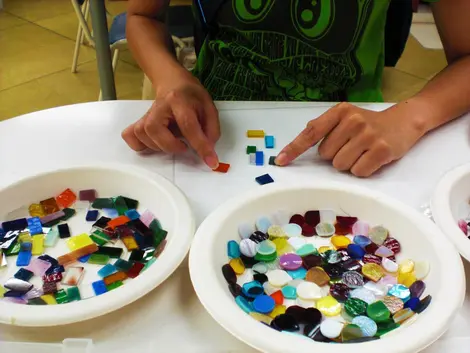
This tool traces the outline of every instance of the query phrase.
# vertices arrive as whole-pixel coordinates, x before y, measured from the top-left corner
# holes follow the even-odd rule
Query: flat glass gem
[[[420,280],[417,280],[409,287],[410,291],[410,295],[413,297],[420,298],[422,294],[423,294],[426,288],[426,286],[424,282]]]
[[[145,265],[139,262],[135,262],[127,273],[127,277],[132,278],[136,278],[143,270],[145,266]]]
[[[69,238],[71,234],[70,231],[68,224],[60,224],[57,226],[57,230],[61,239],[68,238]]]
[[[255,256],[254,260],[258,261],[269,262],[275,261],[277,258],[277,253],[275,252],[271,253],[273,254],[268,255],[264,255],[257,253]],[[249,259],[253,259],[251,258],[246,258]]]
[[[386,305],[381,301],[376,301],[378,302],[373,303],[368,306],[366,311],[369,318],[373,320],[378,323],[381,322],[387,321],[390,317],[390,312]]]
[[[80,292],[78,288],[76,287],[72,287],[67,289],[67,296],[68,302],[78,301],[81,300]]]
[[[288,243],[295,249],[293,250],[297,250],[299,249],[306,244],[306,241],[301,237],[293,237],[288,239]]]
[[[372,292],[377,296],[380,297],[387,295],[388,291],[388,286],[370,281],[366,283],[365,284],[363,288],[367,289]]]
[[[353,317],[352,324],[353,324],[358,326],[361,330],[364,337],[374,337],[377,332],[377,325],[373,320],[366,316],[358,316],[354,318]]]
[[[321,256],[311,254],[313,255],[309,255],[302,257],[303,265],[306,269],[309,269],[313,267],[319,266],[322,264],[322,260]]]
[[[374,243],[377,245],[382,245],[387,238],[388,236],[388,230],[382,226],[376,226],[369,230],[369,237],[372,241]]]
[[[362,260],[365,264],[368,263],[373,263],[379,265],[381,265],[382,261],[381,258],[375,255],[371,254],[365,254],[362,259]]]
[[[391,313],[392,315],[396,313],[404,308],[404,305],[403,300],[394,296],[388,295],[389,296],[385,296],[382,300]]]
[[[262,284],[268,281],[268,279],[266,275],[265,274],[255,273],[253,276],[254,280],[260,283],[261,284]]]
[[[259,273],[264,274],[268,271],[268,267],[263,263],[260,262],[253,265],[252,270],[255,272]]]
[[[239,245],[236,241],[232,240],[227,243],[227,251],[228,257],[233,258],[239,258],[240,256],[240,249]]]
[[[117,270],[115,266],[111,264],[107,264],[98,271],[98,275],[103,278],[108,276],[116,272],[117,272]]]
[[[297,298],[297,292],[296,287],[294,287],[287,285],[288,286],[284,286],[281,291],[282,291],[283,296],[287,299],[291,299],[293,300]]]
[[[379,281],[384,275],[384,271],[382,267],[374,263],[366,263],[362,268],[362,274],[367,278],[375,282]]]
[[[229,262],[229,264],[237,275],[240,275],[244,273],[245,271],[245,266],[240,258],[235,258],[237,259],[231,259]]]
[[[286,270],[295,270],[301,267],[302,265],[302,259],[299,255],[291,253],[287,254],[283,254],[279,259],[281,267],[282,268]]]
[[[252,304],[246,299],[242,296],[239,296],[235,298],[236,305],[237,304],[244,312],[249,313],[253,311],[252,306]]]
[[[399,268],[398,270],[399,274],[405,273],[409,273],[413,272],[415,263],[411,260],[409,259],[403,261],[399,264]]]
[[[32,250],[31,248],[32,255],[41,255],[44,251],[44,235],[42,234],[37,234],[39,235],[34,235],[32,238]]]
[[[384,246],[391,250],[394,254],[398,254],[401,250],[401,246],[399,242],[394,238],[390,237],[388,237],[383,244],[383,246]]]
[[[76,201],[77,197],[75,193],[71,190],[68,187],[67,189],[57,196],[56,199],[57,203],[63,208],[67,208],[69,207]]]
[[[315,227],[319,222],[320,224],[320,212],[317,210],[310,210],[312,211],[307,211],[304,216],[305,220],[306,223],[310,225]]]
[[[409,308],[414,311],[418,306],[420,304],[420,300],[418,298],[414,297],[412,297],[406,302],[404,306],[405,308]]]
[[[348,324],[346,325],[345,325],[341,333],[341,338],[343,342],[344,342],[364,337],[361,329],[358,325],[352,324]]]
[[[319,299],[316,304],[317,308],[323,315],[328,316],[335,316],[340,314],[341,312],[342,307],[340,303],[334,298],[333,297],[328,295],[328,296]]]
[[[126,273],[119,271],[117,272],[104,278],[103,279],[103,280],[107,286],[108,286],[113,283],[127,279],[127,277],[128,277]]]
[[[15,278],[25,281],[29,281],[33,276],[35,274],[26,269],[22,268],[20,268],[14,275]]]
[[[306,223],[305,223],[301,226],[302,228],[302,235],[306,237],[311,237],[315,235],[316,235],[316,231],[315,227],[312,226]]]
[[[274,238],[278,237],[282,237],[286,236],[282,227],[278,225],[271,225],[268,229],[268,230],[267,234],[271,237]]]
[[[330,288],[329,293],[332,297],[341,302],[344,302],[349,298],[350,288],[346,285],[342,283],[335,283],[337,284],[333,284]]]
[[[335,234],[335,228],[333,224],[329,223],[319,223],[316,227],[316,232],[318,236],[325,237],[329,237]]]
[[[268,280],[270,284],[276,287],[281,287],[285,286],[288,282],[292,280],[292,277],[288,275],[287,271],[282,270],[278,269],[280,270],[272,270],[268,272],[267,273]]]
[[[80,190],[79,193],[79,200],[83,201],[87,201],[92,202],[96,199],[97,195],[97,194],[96,190],[92,189],[88,189],[84,190]]]
[[[336,320],[332,319],[325,319],[320,325],[320,330],[323,335],[328,338],[333,339],[339,337],[341,334],[342,329],[343,331],[344,324]]]
[[[352,227],[352,234],[356,236],[362,236],[367,237],[369,232],[369,226],[367,223],[360,220],[358,220]]]
[[[31,251],[20,251],[17,258],[16,263],[17,266],[26,266],[30,263],[32,255]]]
[[[288,242],[286,238],[276,238],[271,241],[275,244],[279,256],[292,251],[292,248]]]
[[[106,285],[107,290],[110,291],[115,289],[123,285],[124,283],[120,280],[118,280],[114,282],[109,284],[110,285]]]
[[[312,282],[321,287],[327,285],[330,280],[330,278],[328,274],[320,267],[313,267],[308,270],[306,274],[306,281]]]
[[[309,282],[305,281],[306,282],[300,283],[297,287],[297,296],[305,300],[316,300],[321,298],[322,296],[321,288],[313,282]]]
[[[410,309],[409,308],[405,308],[405,309],[399,311],[393,315],[393,319],[395,323],[400,324],[404,323],[407,320],[413,316],[414,316],[415,313]]]
[[[257,312],[250,312],[249,315],[253,318],[258,321],[267,324],[265,325],[270,325],[273,319],[268,316]]]
[[[264,291],[262,286],[260,282],[255,281],[251,281],[243,284],[242,290],[243,294],[247,297],[254,298],[259,295],[263,294]]]
[[[317,254],[318,252],[314,245],[310,243],[308,243],[296,250],[296,254],[302,257],[313,254]],[[292,237],[291,239],[293,239]]]
[[[368,304],[370,304],[376,301],[376,297],[374,293],[371,291],[363,287],[359,288],[356,288],[350,292],[350,297],[353,298],[357,298],[362,300]]]
[[[54,294],[56,302],[59,304],[63,304],[68,302],[68,297],[66,292],[64,291],[66,290],[61,289]]]
[[[264,314],[270,313],[274,308],[275,306],[275,302],[273,298],[267,295],[260,295],[255,298],[255,299],[252,304],[253,309],[258,312]]]
[[[60,211],[59,207],[55,199],[53,198],[49,198],[40,202],[46,214],[47,215]]]
[[[395,262],[385,257],[383,258],[382,259],[382,266],[385,270],[386,271],[390,273],[396,273],[398,270],[398,264]]]
[[[265,240],[269,239],[269,235],[265,233],[259,231],[255,231],[254,233],[249,236],[249,239],[255,242],[255,243],[259,243]]]
[[[31,204],[28,209],[31,217],[44,217],[46,214],[41,204]]]
[[[271,241],[269,240],[265,240],[260,243],[257,244],[257,253],[258,253],[262,255],[270,255],[276,252],[276,248],[275,244]]]
[[[109,262],[110,258],[108,255],[98,254],[91,254],[87,262],[91,264],[94,264],[105,265]],[[120,260],[122,261],[126,261],[124,260],[119,259],[118,261]]]
[[[429,262],[425,261],[415,262],[414,271],[415,275],[418,280],[422,280],[423,279],[428,275],[430,268]]]
[[[344,308],[347,314],[352,317],[360,316],[365,314],[367,309],[368,305],[367,303],[357,298],[348,298],[344,305]]]
[[[381,246],[375,251],[375,255],[381,257],[389,257],[394,255],[394,253],[388,248],[384,246]]]
[[[338,249],[347,248],[350,243],[351,245],[351,241],[348,237],[341,235],[335,235],[331,237],[331,242],[336,249]]]
[[[94,243],[91,239],[88,234],[84,233],[70,238],[66,241],[67,245],[71,251],[74,251],[90,245],[95,244]]]
[[[347,252],[350,257],[354,259],[359,260],[363,258],[365,254],[365,251],[362,246],[361,246],[357,244],[349,244],[347,247]]]
[[[276,305],[272,312],[269,315],[270,317],[274,319],[276,317],[285,313],[286,311],[286,306],[282,305]]]
[[[363,276],[359,273],[355,271],[348,271],[342,274],[342,280],[344,284],[351,288],[358,288],[364,286],[364,281]]]
[[[419,304],[415,310],[415,312],[419,314],[420,313],[424,311],[430,304],[432,300],[432,296],[431,295],[427,295],[426,297],[421,300]]]
[[[302,226],[305,222],[305,218],[302,215],[298,214],[295,214],[290,218],[289,223],[294,223],[300,225],[298,226]]]
[[[15,292],[19,292],[20,294],[21,295],[29,291],[33,288],[33,284],[30,283],[26,281],[16,278],[12,277],[7,280],[4,284],[5,288]]]
[[[334,211],[330,209],[319,210],[320,218],[320,222],[322,223],[326,223],[335,224],[337,219],[335,211]]]
[[[256,220],[255,225],[257,230],[262,232],[266,234],[269,228],[272,224],[269,218],[265,216],[262,216]]]
[[[288,223],[290,224],[283,225],[282,228],[283,231],[286,236],[290,238],[291,237],[297,237],[302,235],[302,227],[297,224],[293,223]]]
[[[75,286],[79,285],[83,277],[84,273],[84,267],[68,267],[64,275],[61,283],[71,286]]]
[[[371,239],[363,235],[355,235],[353,239],[353,242],[358,245],[364,248],[365,247],[371,243]]]
[[[305,279],[305,278],[307,275],[307,271],[305,268],[301,267],[296,270],[292,271],[287,271],[288,274],[294,279]]]
[[[346,271],[355,271],[360,272],[362,266],[357,260],[350,258],[340,264],[342,268]]]
[[[30,264],[26,267],[26,269],[32,272],[37,276],[42,277],[51,266],[51,263],[40,259],[38,258],[34,258],[36,259],[31,260]]]
[[[391,287],[388,294],[392,296],[394,296],[403,300],[405,300],[409,298],[410,296],[410,292],[409,288],[401,284],[397,284]]]

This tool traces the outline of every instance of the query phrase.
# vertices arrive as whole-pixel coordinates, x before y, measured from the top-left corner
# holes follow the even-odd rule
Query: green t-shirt
[[[345,101],[366,102],[382,101],[381,81],[384,64],[384,37],[387,12],[390,0],[227,0],[217,13],[215,30],[210,31],[201,49],[194,72],[215,100]]]

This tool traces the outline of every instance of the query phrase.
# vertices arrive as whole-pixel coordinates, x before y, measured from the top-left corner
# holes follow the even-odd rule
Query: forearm
[[[130,14],[128,18],[127,29],[127,35],[130,49],[134,57],[139,65],[151,81],[156,91],[158,92],[159,84],[169,79],[186,71],[179,63],[176,59],[172,42],[171,37],[165,24],[158,20],[136,14]]]
[[[470,111],[470,56],[466,56],[455,61],[436,76],[417,94],[413,97],[405,101],[399,103],[390,109],[396,113],[408,115],[413,128],[417,129],[423,135],[428,132]]]

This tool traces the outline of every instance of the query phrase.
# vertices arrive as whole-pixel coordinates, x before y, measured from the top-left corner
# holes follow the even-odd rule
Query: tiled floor
[[[4,10],[0,12],[0,121],[34,111],[62,105],[98,100],[99,84],[94,49],[87,47],[82,47],[77,74],[70,72],[77,28],[77,20],[69,0],[4,0]],[[388,101],[396,101],[404,99],[416,93],[431,78],[445,66],[445,57],[442,50],[431,50],[423,48],[412,36],[407,45],[405,53],[396,68],[385,70],[383,84],[384,97]],[[143,74],[134,61],[129,51],[122,53],[116,74],[116,86],[119,99],[140,99]],[[127,3],[123,1],[107,1],[107,7],[110,13],[114,15],[125,11]],[[185,2],[189,0],[177,0],[172,3]]]

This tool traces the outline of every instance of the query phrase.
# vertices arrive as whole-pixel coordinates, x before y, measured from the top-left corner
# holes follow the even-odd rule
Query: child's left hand
[[[368,177],[383,166],[402,157],[424,134],[422,127],[416,124],[414,119],[395,106],[382,112],[371,111],[357,107],[348,103],[340,103],[326,112],[317,119],[311,120],[300,134],[280,152],[276,159],[276,164],[283,166],[288,164],[323,139],[318,148],[320,156],[327,160],[331,160],[333,165],[337,170],[344,171],[348,170],[353,174],[359,177]]]

